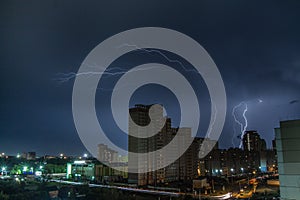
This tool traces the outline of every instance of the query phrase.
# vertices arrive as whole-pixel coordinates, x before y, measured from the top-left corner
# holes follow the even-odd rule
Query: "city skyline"
[[[61,151],[57,151],[60,153],[54,154],[40,154],[39,152],[21,151],[15,154],[8,153],[4,151],[0,151],[0,157],[10,156],[19,158],[22,157],[26,158],[28,153],[29,154],[34,154],[34,156],[41,157],[47,156],[66,157],[90,158],[93,157],[91,154],[86,151],[81,153],[82,154],[66,154]],[[245,133],[243,140],[243,144],[242,148],[238,147],[219,148],[221,149],[219,150],[238,149],[251,151],[253,150],[258,151],[257,147],[258,148],[260,148],[261,143],[259,140],[258,144],[256,140],[255,139],[256,142],[251,144],[251,146],[254,145],[254,148],[247,148],[249,147],[244,145],[249,145],[249,140],[247,136],[248,133],[248,135],[253,133],[253,136],[250,136],[254,138],[258,137],[260,139],[257,139],[263,141],[263,148],[261,149],[268,150],[273,150],[274,148],[274,144],[269,148],[267,148],[264,139],[260,138],[260,134],[255,130],[247,130]],[[101,152],[105,154],[107,150],[116,153],[116,155],[123,156],[127,156],[118,154],[118,152],[111,149],[105,144],[101,143],[98,144],[99,152],[100,153]],[[103,162],[107,161],[103,158],[99,157],[98,156],[93,158],[98,158],[99,161]],[[168,118],[168,120],[167,124],[171,125],[171,118]],[[175,135],[177,128],[171,127],[171,128],[174,132]],[[196,136],[194,139],[201,139],[203,140],[204,138]],[[183,129],[191,129],[187,127],[186,127]],[[102,149],[100,152],[100,148]],[[273,128],[276,129],[277,127]],[[166,137],[168,137],[167,134]]]

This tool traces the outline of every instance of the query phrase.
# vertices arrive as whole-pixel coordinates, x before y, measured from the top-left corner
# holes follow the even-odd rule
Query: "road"
[[[186,195],[186,193],[175,192],[161,191],[157,190],[143,189],[126,187],[114,186],[108,185],[92,184],[88,184],[90,188],[91,187],[96,187],[103,188],[116,189],[126,191],[141,193],[148,194],[156,195],[160,195],[174,197],[178,197],[181,195]],[[204,198],[219,199],[230,199],[231,197],[231,193],[227,193],[227,194],[212,197],[200,195]],[[61,180],[52,180],[52,181],[60,183],[68,184],[73,185],[84,185],[84,183],[78,182],[67,181]],[[189,194],[193,196],[195,195],[193,194]],[[198,198],[198,195],[197,196]]]
[[[173,197],[178,197],[184,193],[169,192],[165,191],[152,190],[144,189],[134,188],[126,187],[114,186],[108,185],[92,184],[88,184],[90,188],[91,187],[96,187],[103,188],[116,189],[126,191],[136,192],[148,194],[163,195]],[[59,180],[52,180],[52,181],[60,183],[68,184],[73,185],[84,185],[84,183],[78,182],[67,181]]]

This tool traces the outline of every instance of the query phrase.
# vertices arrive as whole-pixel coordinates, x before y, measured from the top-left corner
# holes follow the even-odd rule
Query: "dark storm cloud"
[[[299,103],[299,100],[293,100],[288,103],[291,104]]]
[[[231,138],[235,137],[233,133],[233,122],[230,114],[232,107],[242,101],[249,101],[249,128],[258,130],[264,138],[268,139],[268,145],[273,137],[273,128],[277,125],[279,120],[292,117],[299,117],[299,103],[286,103],[300,98],[299,94],[300,82],[300,29],[299,25],[300,13],[300,1],[205,1],[183,2],[170,0],[160,1],[67,1],[51,0],[47,1],[0,1],[0,57],[1,77],[0,132],[1,136],[0,150],[15,153],[20,151],[35,150],[42,153],[58,153],[62,151],[71,154],[79,154],[85,150],[78,137],[72,120],[71,103],[72,88],[73,80],[62,84],[55,81],[58,73],[76,72],[86,55],[97,45],[108,37],[125,30],[138,27],[151,26],[165,27],[180,31],[190,36],[199,42],[208,52],[216,63],[223,77],[228,97],[228,113],[225,127],[220,140],[221,147],[231,146]],[[262,99],[263,103],[257,104],[257,99]]]

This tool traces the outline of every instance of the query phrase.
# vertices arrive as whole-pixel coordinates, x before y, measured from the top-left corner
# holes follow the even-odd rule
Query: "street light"
[[[2,174],[3,176],[5,171],[6,175],[7,175],[6,167],[2,167]]]
[[[85,153],[83,156],[85,158],[89,157],[87,156],[89,155]]]
[[[26,166],[23,167],[23,172],[26,172],[28,169],[28,167]]]

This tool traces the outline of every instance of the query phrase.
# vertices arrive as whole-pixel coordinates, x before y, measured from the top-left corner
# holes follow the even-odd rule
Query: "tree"
[[[12,169],[11,168],[10,174],[21,174],[22,173],[22,169],[23,167],[19,164],[15,164]]]

